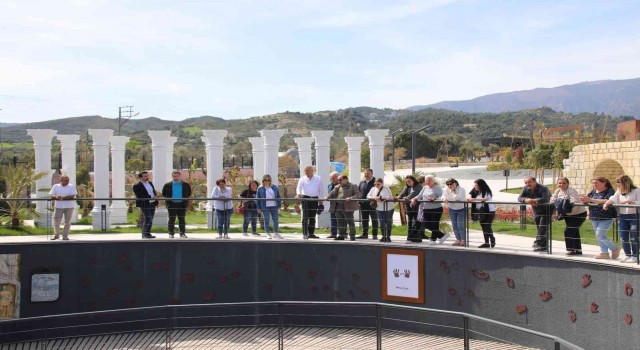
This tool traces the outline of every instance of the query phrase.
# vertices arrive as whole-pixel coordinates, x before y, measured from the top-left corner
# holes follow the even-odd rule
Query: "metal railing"
[[[581,349],[575,345],[555,336],[466,313],[384,303],[360,302],[303,302],[275,301],[264,302],[176,305],[105,311],[26,318],[15,320],[0,321],[0,344],[38,343],[43,348],[47,348],[47,344],[63,339],[106,336],[120,334],[150,332],[159,333],[153,345],[170,349],[179,348],[172,341],[180,331],[197,329],[266,328],[271,339],[277,338],[277,349],[285,349],[289,340],[284,331],[291,328],[322,328],[371,330],[365,337],[375,338],[376,349],[383,349],[387,340],[386,331],[394,331],[409,334],[420,334],[462,339],[463,349],[473,349],[473,341],[489,341],[494,343],[523,345],[546,349]],[[120,348],[127,348],[127,343],[120,343]]]

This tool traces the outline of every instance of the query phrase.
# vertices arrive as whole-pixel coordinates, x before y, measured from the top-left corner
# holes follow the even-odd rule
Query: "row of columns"
[[[125,194],[125,151],[129,136],[114,136],[112,129],[88,129],[93,140],[94,156],[94,198],[123,198]],[[69,176],[71,183],[76,184],[76,146],[80,135],[57,135],[57,130],[43,129],[29,129],[28,134],[34,139],[35,161],[35,171],[49,174],[36,183],[35,198],[47,198],[52,174],[51,163],[52,138],[56,137],[61,143],[62,163],[62,172]],[[278,170],[278,154],[280,140],[287,130],[261,130],[261,137],[249,137],[252,146],[254,178],[259,181],[267,173],[277,180]],[[330,172],[330,148],[333,130],[311,131],[311,137],[299,137],[294,139],[298,147],[301,173],[304,167],[312,164],[312,144],[315,144],[316,172],[326,183]],[[152,167],[153,181],[158,187],[170,180],[173,163],[173,151],[177,137],[171,136],[169,130],[151,130],[147,131],[152,141]],[[207,188],[212,189],[217,179],[223,175],[223,160],[224,140],[228,132],[224,130],[203,130],[206,156],[207,172]],[[127,223],[127,206],[124,200],[112,201],[110,208],[107,200],[96,200],[92,212],[94,229],[109,228],[112,223]],[[369,141],[371,166],[376,176],[383,176],[384,172],[383,153],[385,136],[389,133],[387,129],[365,130],[365,135]],[[361,147],[365,137],[345,137],[348,146],[349,172],[354,182],[358,180],[361,169]],[[36,210],[42,214],[38,220],[39,225],[47,225],[46,202],[36,202]],[[159,223],[166,219],[166,211],[161,209],[155,214]],[[106,161],[111,153],[112,162],[111,183],[111,192],[109,184],[109,167]],[[212,210],[209,204],[207,210]]]

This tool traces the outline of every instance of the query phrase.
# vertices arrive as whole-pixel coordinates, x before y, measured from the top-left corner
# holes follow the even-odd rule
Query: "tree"
[[[366,143],[362,146],[361,151],[361,168],[364,169],[370,168],[370,149],[368,143]]]
[[[0,197],[3,199],[16,199],[26,197],[33,184],[47,176],[47,172],[36,172],[30,164],[24,165],[0,167],[0,178],[4,180],[6,184],[6,191]],[[10,228],[16,228],[20,227],[25,219],[32,219],[39,215],[29,201],[19,200],[6,200],[6,208],[0,208],[0,222],[4,223],[8,223]]]

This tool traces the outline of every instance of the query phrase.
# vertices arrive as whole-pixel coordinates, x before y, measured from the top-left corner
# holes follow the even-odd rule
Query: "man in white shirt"
[[[65,223],[62,235],[64,240],[69,240],[68,235],[69,235],[71,220],[76,204],[75,200],[73,200],[77,194],[77,190],[75,185],[69,183],[69,176],[63,175],[60,179],[60,183],[54,185],[50,191],[51,198],[55,200],[54,223],[54,236],[51,240],[56,240],[60,238],[60,223],[64,215]]]
[[[296,190],[296,198],[303,198],[307,200],[302,201],[302,215],[303,237],[305,239],[314,238],[320,238],[314,234],[316,222],[316,217],[318,209],[318,197],[324,194],[322,181],[319,176],[314,175],[314,168],[311,166],[306,166],[304,169],[305,176],[300,177]]]

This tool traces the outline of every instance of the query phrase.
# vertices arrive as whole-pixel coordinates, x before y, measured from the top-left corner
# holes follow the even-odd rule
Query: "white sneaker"
[[[625,263],[637,263],[638,261],[638,259],[634,256],[630,256],[632,257],[628,257],[628,259],[626,259]]]
[[[272,233],[267,232],[266,234],[268,239],[272,239],[273,238],[271,234]]]
[[[448,234],[447,232],[443,237],[439,239],[439,244],[443,244],[450,236],[449,232]]]
[[[249,234],[245,232],[241,233],[244,235],[242,236],[248,237],[249,235]]]
[[[218,235],[217,239],[221,239],[224,237],[222,235]]]
[[[224,239],[229,239],[229,237],[226,233],[224,236]]]
[[[284,239],[280,234],[276,233],[275,232],[275,237],[278,239]]]
[[[436,241],[429,240],[428,243],[428,245],[435,245],[436,243]]]
[[[620,262],[624,263],[628,262],[628,260],[632,257],[628,256],[626,256],[623,258],[618,259],[620,260]]]

